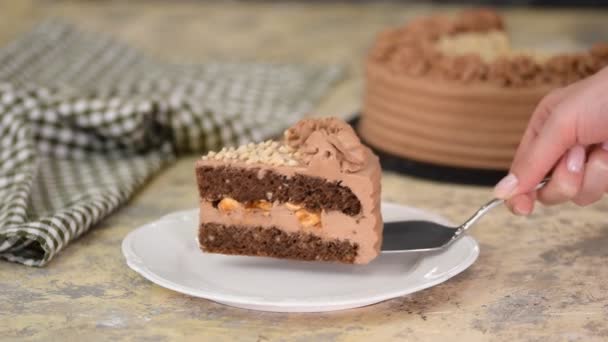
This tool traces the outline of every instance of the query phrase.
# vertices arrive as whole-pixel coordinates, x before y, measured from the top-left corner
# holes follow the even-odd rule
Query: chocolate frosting
[[[597,44],[588,51],[570,54],[557,55],[543,61],[538,61],[531,56],[521,55],[501,57],[493,61],[483,61],[476,53],[457,56],[443,54],[435,45],[439,38],[453,36],[463,33],[483,33],[504,31],[503,21],[495,11],[482,9],[463,12],[454,19],[443,16],[433,16],[412,21],[403,27],[387,30],[379,35],[370,53],[370,60],[385,65],[390,71],[418,77],[427,77],[464,83],[479,82],[494,84],[501,87],[524,87],[546,85],[563,86],[591,75],[608,65],[608,44],[603,43]]]
[[[345,173],[355,173],[361,170],[365,166],[367,154],[364,147],[352,127],[340,119],[334,118],[324,118],[320,119],[304,119],[286,131],[284,137],[284,143],[299,151],[302,155],[302,161],[309,165],[323,165],[323,167],[331,167],[336,168]]]

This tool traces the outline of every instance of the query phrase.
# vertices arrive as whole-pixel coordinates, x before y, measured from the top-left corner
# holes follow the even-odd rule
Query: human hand
[[[498,183],[494,191],[496,197],[506,199],[509,207],[515,214],[526,215],[532,213],[536,199],[543,203],[549,205],[571,201],[582,206],[598,201],[608,189],[608,67],[595,74],[569,86],[552,91],[539,104],[532,115],[512,163],[509,175]],[[539,191],[534,191],[536,185],[553,170],[550,182]]]

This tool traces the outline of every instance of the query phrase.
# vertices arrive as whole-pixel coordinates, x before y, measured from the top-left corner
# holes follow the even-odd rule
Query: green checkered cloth
[[[214,63],[199,65],[179,65],[159,62],[107,36],[80,31],[67,24],[53,21],[43,23],[0,50],[0,204],[0,258],[32,266],[44,266],[60,251],[121,205],[154,174],[181,154],[194,153],[263,139],[278,133],[301,118],[340,75],[336,67],[270,64]]]

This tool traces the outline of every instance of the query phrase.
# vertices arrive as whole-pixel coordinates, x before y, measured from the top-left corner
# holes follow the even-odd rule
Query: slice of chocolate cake
[[[379,253],[382,241],[382,221],[380,211],[380,183],[381,171],[378,158],[362,144],[353,129],[346,123],[336,118],[304,119],[285,132],[283,142],[269,141],[211,152],[196,163],[196,174],[200,197],[200,223],[198,239],[202,251],[215,253],[364,264],[375,258]]]

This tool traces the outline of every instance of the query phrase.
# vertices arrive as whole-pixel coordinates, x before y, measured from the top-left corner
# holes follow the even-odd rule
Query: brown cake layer
[[[233,166],[202,166],[195,169],[200,193],[202,199],[210,202],[219,201],[227,196],[243,203],[259,200],[265,200],[282,203],[288,202],[300,205],[311,211],[331,211],[335,210],[351,216],[359,214],[361,210],[361,203],[351,190],[337,182],[331,182],[321,178],[296,174],[290,177],[269,170],[265,171],[264,177],[258,178],[260,168],[241,168]]]
[[[236,255],[262,256],[312,261],[326,261],[348,263],[354,263],[359,245],[346,240],[325,240],[310,233],[301,232],[289,233],[274,227],[270,228],[238,226],[233,225],[229,226],[215,223],[201,223],[199,231],[199,242],[202,249],[207,252]]]

